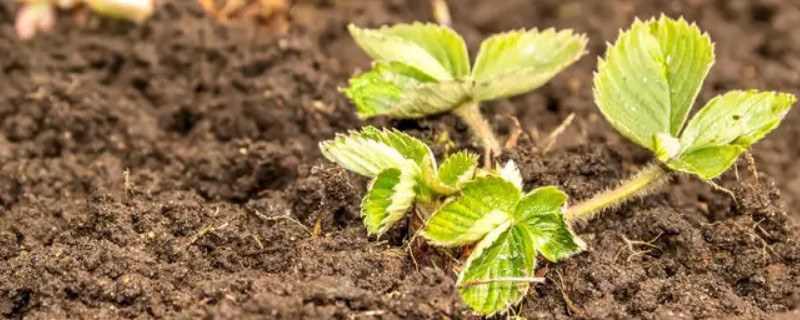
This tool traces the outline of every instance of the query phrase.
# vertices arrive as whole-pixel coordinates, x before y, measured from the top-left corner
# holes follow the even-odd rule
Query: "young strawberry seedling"
[[[674,20],[663,16],[646,22],[635,21],[631,29],[621,34],[614,45],[609,47],[605,59],[600,59],[594,82],[595,100],[602,113],[615,129],[628,139],[654,152],[659,162],[646,168],[618,187],[568,209],[567,219],[585,217],[653,189],[670,177],[673,172],[689,173],[709,182],[729,168],[741,153],[778,126],[796,99],[792,94],[750,91],[732,91],[712,99],[684,126],[691,107],[714,60],[714,48],[707,34],[702,34],[696,25],[689,25],[684,19]]]
[[[462,268],[458,281],[459,290],[465,302],[478,312],[488,315],[503,311],[520,301],[526,294],[531,282],[535,282],[535,259],[538,252],[551,261],[558,261],[583,250],[585,246],[582,241],[573,235],[562,214],[567,195],[553,187],[543,187],[522,195],[522,176],[512,161],[497,170],[477,170],[477,156],[463,152],[451,155],[437,168],[430,150],[425,144],[397,130],[381,130],[368,126],[359,132],[353,132],[322,143],[320,147],[326,158],[350,170],[373,179],[362,202],[361,215],[369,233],[379,235],[385,232],[413,206],[420,208],[426,221],[421,235],[435,245],[445,247],[464,246],[479,242]]]
[[[525,297],[531,283],[540,282],[535,276],[536,253],[541,253],[547,260],[555,262],[583,251],[586,245],[573,234],[563,216],[563,211],[567,198],[566,194],[554,187],[542,187],[522,195],[522,177],[512,161],[496,173],[487,173],[464,185],[459,195],[450,199],[433,214],[422,231],[422,235],[435,245],[447,247],[465,246],[478,242],[460,272],[456,285],[465,303],[483,315],[490,315],[507,310]]]
[[[437,167],[431,151],[424,143],[397,130],[381,130],[368,126],[357,132],[352,132],[348,135],[339,135],[334,139],[320,143],[320,147],[325,157],[347,169],[373,179],[361,205],[361,214],[368,232],[372,234],[383,234],[396,222],[417,202],[424,218],[428,218],[440,197],[457,192],[463,184],[471,180],[475,174],[478,156],[464,152],[455,153],[446,158],[440,167]]]
[[[359,115],[364,118],[380,115],[386,115],[396,118],[417,118],[449,111],[455,112],[472,130],[489,154],[497,155],[500,151],[500,146],[491,128],[479,111],[478,103],[518,95],[539,87],[583,55],[586,42],[585,36],[574,34],[570,31],[538,30],[520,30],[497,34],[483,41],[475,62],[471,68],[465,41],[456,32],[449,28],[433,24],[413,23],[375,29],[362,29],[350,24],[349,29],[357,44],[376,61],[371,70],[350,80],[350,86],[342,90],[355,104]]]

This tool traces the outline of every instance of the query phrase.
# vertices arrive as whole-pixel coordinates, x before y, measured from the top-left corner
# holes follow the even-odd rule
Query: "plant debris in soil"
[[[368,238],[357,214],[366,181],[322,161],[316,142],[361,125],[351,104],[337,91],[356,67],[367,68],[368,60],[348,37],[345,24],[374,25],[431,18],[427,1],[386,1],[300,1],[290,12],[294,26],[285,36],[260,37],[260,27],[247,21],[215,22],[193,1],[168,1],[142,26],[91,18],[83,27],[61,18],[59,28],[24,44],[14,38],[12,22],[17,3],[0,2],[0,68],[0,222],[0,315],[7,318],[302,318],[471,318],[454,287],[454,272],[423,262],[417,270],[406,250],[403,223],[380,239]],[[661,192],[628,203],[576,228],[590,250],[558,264],[545,264],[547,283],[537,285],[515,314],[541,319],[759,319],[786,316],[800,305],[800,247],[793,217],[800,203],[799,114],[792,111],[783,126],[754,148],[753,153],[762,175],[753,181],[744,162],[738,166],[739,179],[730,171],[720,183],[735,192],[737,201],[695,180],[679,176]],[[792,70],[798,68],[800,8],[778,0],[740,1],[503,1],[450,1],[454,24],[473,49],[486,34],[520,27],[555,26],[589,34],[589,57],[597,55],[634,16],[649,17],[662,11],[698,22],[717,42],[718,66],[710,73],[701,101],[732,88],[753,87],[797,92],[800,79]],[[519,164],[527,188],[555,184],[577,201],[612,186],[651,159],[649,155],[624,141],[601,120],[591,100],[590,78],[597,61],[587,57],[539,91],[486,106],[501,134],[511,130],[505,114],[517,114],[524,127],[550,131],[573,111],[577,121],[562,134],[555,151],[545,154],[533,152],[529,133],[508,156]],[[391,124],[431,141],[446,131],[460,148],[471,146],[466,129],[449,115],[417,122],[399,121]]]

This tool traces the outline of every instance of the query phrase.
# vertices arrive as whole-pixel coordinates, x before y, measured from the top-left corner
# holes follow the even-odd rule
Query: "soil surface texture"
[[[251,21],[214,22],[194,0],[163,1],[152,18],[142,25],[111,21],[90,14],[83,21],[62,13],[55,30],[22,43],[16,38],[12,24],[19,2],[0,1],[0,317],[12,319],[475,319],[454,288],[455,274],[417,251],[417,264],[409,257],[405,220],[381,239],[369,238],[357,214],[367,181],[322,159],[317,142],[367,124],[396,127],[431,143],[437,155],[475,146],[465,126],[449,114],[418,121],[356,118],[352,104],[338,91],[352,74],[368,69],[370,62],[346,33],[347,23],[367,26],[432,19],[428,0],[293,1],[288,33],[276,36]],[[575,227],[587,244],[588,251],[557,264],[538,262],[545,279],[512,314],[535,319],[797,319],[800,305],[800,238],[796,222],[800,209],[800,110],[791,110],[782,125],[752,149],[755,168],[743,159],[717,182],[736,197],[687,176],[678,176],[657,192],[623,205]],[[574,202],[611,187],[653,160],[650,153],[626,141],[605,122],[592,101],[591,80],[598,56],[635,17],[647,18],[664,13],[696,22],[716,43],[717,60],[700,94],[697,106],[728,90],[753,88],[798,93],[800,74],[800,3],[793,0],[578,1],[574,0],[450,0],[455,29],[464,35],[473,56],[484,36],[517,28],[571,28],[589,36],[588,55],[537,91],[482,107],[502,138],[515,129],[509,115],[516,115],[526,132],[504,158],[517,161],[528,189],[550,184],[564,189]],[[549,149],[545,137],[572,113],[577,116]],[[455,143],[438,143],[445,132]]]

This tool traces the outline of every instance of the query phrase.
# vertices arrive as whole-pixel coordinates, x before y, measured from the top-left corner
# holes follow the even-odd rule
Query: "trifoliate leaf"
[[[361,215],[369,234],[383,234],[396,222],[405,214],[412,205],[416,194],[415,189],[419,167],[414,164],[409,162],[402,170],[397,168],[389,168],[382,171],[378,174],[369,186],[368,192],[362,200],[361,209]]]
[[[522,190],[523,186],[523,181],[521,173],[513,160],[509,160],[503,167],[498,170],[498,174],[504,179],[512,183],[517,189]]]
[[[482,238],[499,225],[509,220],[510,216],[521,194],[519,190],[511,183],[497,176],[489,176],[484,178],[478,178],[464,185],[460,196],[444,205],[431,216],[422,232],[423,236],[430,240],[433,244],[441,246],[459,246],[473,243]]]
[[[415,24],[400,24],[389,27],[386,26],[378,29],[361,29],[352,24],[348,26],[350,33],[361,48],[375,60],[400,62],[424,72],[437,80],[449,80],[462,77],[469,74],[469,60],[466,46],[462,38],[455,32],[449,28],[434,24],[413,23]]]
[[[416,118],[447,111],[462,103],[468,96],[463,79],[449,80],[440,82],[416,69],[400,62],[377,62],[371,71],[349,80],[350,86],[342,90],[355,104],[360,117],[366,118],[378,115],[387,115],[397,118]]]
[[[720,175],[730,167],[744,150],[742,147],[735,145],[725,145],[721,146],[712,146],[691,151],[683,155],[678,159],[671,159],[666,163],[672,169],[697,175],[703,179],[708,180],[712,179]]]
[[[534,248],[546,258],[551,261],[556,262],[562,259],[578,253],[585,249],[585,243],[574,235],[563,217],[563,211],[567,198],[566,194],[554,187],[544,187],[532,191],[520,199],[516,206],[513,216],[519,227],[527,229],[532,239]]]
[[[331,161],[339,164],[347,169],[368,177],[374,177],[384,170],[390,168],[403,168],[408,159],[416,163],[421,163],[422,154],[430,153],[429,149],[421,142],[405,134],[395,130],[379,130],[373,127],[365,127],[362,132],[353,131],[346,135],[339,134],[334,139],[320,143],[320,148],[324,156]]]
[[[770,92],[758,92],[754,90],[748,91],[733,91],[713,99],[703,108],[698,112],[688,124],[681,137],[681,146],[683,152],[705,148],[711,146],[736,145],[745,149],[775,128],[780,122],[796,99],[793,95]]]
[[[594,80],[596,101],[601,111],[611,124],[626,137],[634,142],[651,150],[655,150],[653,135],[664,133],[677,137],[707,73],[714,60],[713,46],[707,35],[702,33],[695,25],[690,25],[683,19],[675,20],[665,17],[660,19],[643,22],[636,20],[630,30],[621,34],[614,45],[609,48],[605,59],[600,59]]]
[[[554,187],[546,187],[535,190],[522,198],[520,190],[511,182],[493,173],[488,173],[485,177],[477,178],[464,186],[460,197],[447,203],[431,216],[421,234],[437,246],[453,246],[466,245],[482,239],[470,255],[459,276],[458,285],[463,299],[472,308],[486,316],[505,310],[522,299],[529,288],[529,282],[534,273],[534,264],[537,251],[541,252],[548,260],[556,261],[577,253],[585,248],[584,243],[573,234],[563,218],[563,208],[567,198],[565,194]]]
[[[475,171],[478,165],[478,155],[463,151],[450,155],[446,158],[437,172],[437,177],[442,183],[451,188],[458,189],[465,183],[469,181],[474,177]]]
[[[482,42],[472,75],[475,81],[474,96],[475,101],[491,100],[521,94],[537,88],[544,84],[559,72],[580,58],[585,52],[585,47],[587,40],[584,35],[576,35],[570,30],[556,32],[553,28],[541,31],[535,30],[522,30],[503,33],[491,37]]]
[[[529,283],[519,280],[534,276],[535,260],[535,252],[531,238],[526,229],[512,226],[510,221],[497,227],[480,242],[469,257],[458,279],[459,291],[465,303],[478,312],[485,315],[490,315],[504,311],[521,301],[529,289]]]

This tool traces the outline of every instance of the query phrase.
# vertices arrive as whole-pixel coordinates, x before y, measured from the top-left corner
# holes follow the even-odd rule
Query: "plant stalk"
[[[671,175],[671,171],[658,163],[654,163],[644,168],[631,178],[613,189],[601,193],[585,201],[569,207],[564,215],[565,220],[570,221],[578,219],[587,219],[596,213],[623,203],[628,200],[637,196],[646,194],[656,189],[669,179]]]
[[[487,160],[491,156],[496,156],[500,154],[501,150],[500,145],[494,134],[492,129],[480,112],[478,102],[468,101],[453,110],[470,128],[474,134],[478,137],[487,155]]]

